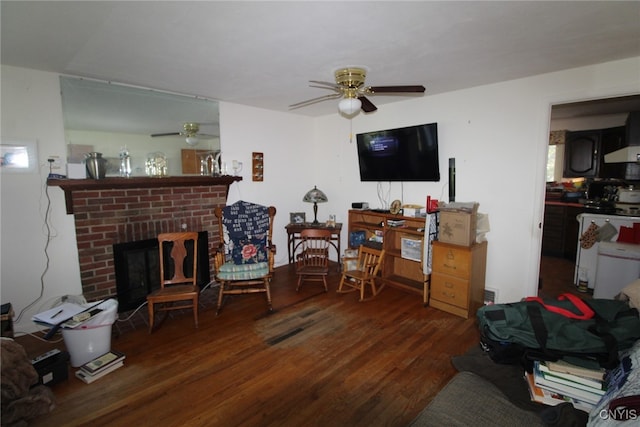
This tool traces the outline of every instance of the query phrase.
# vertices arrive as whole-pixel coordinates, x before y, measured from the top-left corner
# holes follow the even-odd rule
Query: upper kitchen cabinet
[[[603,129],[576,131],[567,133],[565,149],[565,160],[563,177],[568,178],[582,177],[587,178],[605,178],[630,179],[629,163],[605,163],[605,155],[619,150],[629,145],[627,141],[628,129],[624,126],[619,126]]]
[[[600,130],[587,130],[583,131],[569,132],[568,131],[565,144],[565,161],[563,177],[568,178],[580,177],[593,178],[598,176],[600,161],[599,157],[601,141],[601,134]]]

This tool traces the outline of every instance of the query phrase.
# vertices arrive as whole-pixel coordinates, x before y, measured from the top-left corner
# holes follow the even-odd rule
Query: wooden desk
[[[308,223],[292,223],[285,226],[288,236],[287,240],[288,244],[288,259],[290,264],[295,261],[295,254],[298,247],[301,243],[300,234],[301,231],[307,229],[328,229],[332,231],[330,243],[336,250],[337,256],[337,262],[340,263],[341,250],[340,235],[342,227],[342,223],[338,223],[333,227],[328,227],[323,223],[316,224]]]

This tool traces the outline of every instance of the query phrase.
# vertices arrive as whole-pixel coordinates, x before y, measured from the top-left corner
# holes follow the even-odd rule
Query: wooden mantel
[[[109,177],[102,179],[47,179],[47,186],[59,186],[65,193],[66,210],[68,214],[73,214],[73,191],[79,191],[113,189],[148,188],[204,186],[225,185],[227,190],[226,192],[228,196],[229,186],[234,182],[241,181],[243,177],[226,175],[221,177],[199,176],[148,177],[132,177],[128,178],[118,177]]]

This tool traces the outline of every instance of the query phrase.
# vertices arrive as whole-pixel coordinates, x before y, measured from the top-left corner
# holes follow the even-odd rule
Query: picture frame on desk
[[[302,212],[291,212],[290,215],[290,223],[293,224],[304,224],[306,221],[306,213]]]

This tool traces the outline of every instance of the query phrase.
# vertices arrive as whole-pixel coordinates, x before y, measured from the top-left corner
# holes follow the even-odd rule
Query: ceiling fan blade
[[[372,86],[367,88],[370,93],[425,93],[425,87],[421,85],[404,85],[402,86]]]
[[[170,133],[164,133],[152,134],[151,137],[155,137],[170,136],[177,136],[183,134],[180,132],[172,132]]]
[[[372,112],[377,110],[377,108],[369,99],[364,96],[357,97],[361,102],[362,103],[361,108],[363,112],[367,113]]]
[[[195,136],[202,139],[210,139],[215,138],[218,136],[207,134],[199,133],[195,135]]]
[[[324,96],[311,99],[293,104],[289,105],[289,109],[293,109],[309,105],[326,100],[339,98],[342,96],[339,92],[334,94],[326,95]]]
[[[311,80],[308,82],[313,83],[317,84],[315,85],[320,85],[332,88],[339,89],[341,86],[335,83],[321,81]],[[309,85],[313,87],[317,87],[319,86],[315,86]]]
[[[342,91],[338,88],[321,86],[313,85],[309,85],[309,87],[319,88],[328,90],[332,90],[336,92],[338,94],[342,95]]]

